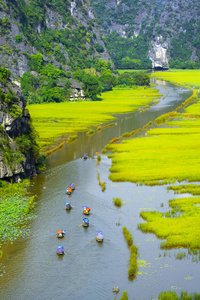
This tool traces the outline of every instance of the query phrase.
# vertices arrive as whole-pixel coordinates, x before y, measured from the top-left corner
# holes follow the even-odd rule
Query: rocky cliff
[[[39,158],[39,149],[35,141],[34,131],[31,125],[30,115],[25,108],[26,104],[22,92],[19,87],[11,83],[10,78],[11,73],[4,68],[0,68],[0,139],[0,179],[4,178],[5,179],[17,181],[22,176],[32,176],[36,174],[36,170],[35,166],[38,158]]]
[[[97,15],[100,24],[101,24],[104,36],[112,39],[112,33],[116,32],[120,37],[132,40],[132,49],[137,49],[137,51],[127,51],[127,54],[130,58],[135,59],[147,57],[151,59],[153,68],[156,67],[167,68],[171,62],[173,68],[173,62],[177,60],[181,63],[191,65],[199,66],[200,58],[200,39],[199,35],[200,25],[200,4],[199,0],[193,0],[189,1],[183,0],[172,1],[168,0],[148,0],[144,1],[128,0],[91,0],[92,5]],[[117,63],[114,47],[107,42],[111,53],[112,59]],[[138,44],[140,49],[140,54],[138,57]],[[122,39],[121,43],[125,43]]]

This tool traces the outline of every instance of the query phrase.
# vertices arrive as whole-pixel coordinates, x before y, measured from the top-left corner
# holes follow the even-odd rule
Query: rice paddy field
[[[91,127],[96,127],[100,124],[117,119],[113,115],[133,112],[144,106],[153,102],[153,100],[160,97],[156,89],[142,87],[137,89],[129,88],[124,89],[122,88],[116,88],[109,92],[103,93],[101,101],[80,101],[74,102],[54,103],[30,105],[27,107],[30,113],[35,128],[39,134],[39,145],[44,148],[53,144],[53,142],[57,137],[67,135],[72,135],[78,132],[91,130]]]
[[[151,75],[153,77],[159,78],[164,80],[172,82],[176,84],[182,85],[190,87],[200,88],[200,70],[181,70],[177,69],[177,70],[174,69],[172,70],[161,72],[156,72]]]
[[[112,165],[110,169],[111,173],[109,177],[112,181],[128,181],[147,185],[178,184],[183,182],[186,184],[174,188],[174,193],[189,193],[193,195],[199,195],[199,184],[187,184],[200,181],[200,158],[199,154],[200,144],[200,99],[196,97],[195,103],[187,107],[184,113],[174,113],[168,118],[162,117],[167,120],[165,123],[147,131],[145,137],[124,140],[119,144],[108,144],[106,147],[107,151],[111,151],[108,157],[112,158]],[[155,211],[141,211],[140,216],[147,222],[139,224],[138,228],[144,232],[155,233],[158,238],[166,240],[161,244],[161,248],[177,248],[200,249],[200,197],[186,197],[169,200],[169,208],[168,212],[163,213]],[[179,71],[157,72],[152,75],[154,76],[186,86],[191,86],[200,87],[200,70],[195,70]]]

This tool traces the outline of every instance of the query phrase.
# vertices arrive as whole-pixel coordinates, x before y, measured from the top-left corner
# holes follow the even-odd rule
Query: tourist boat
[[[69,202],[65,202],[65,209],[67,210],[71,210],[72,208],[72,204]]]
[[[72,191],[72,188],[70,187],[66,189],[66,194],[71,195]]]
[[[88,158],[88,154],[86,153],[84,153],[83,156],[84,159],[87,159]]]
[[[88,227],[89,225],[89,219],[88,218],[84,218],[83,221],[82,227],[83,226],[84,227]]]
[[[72,191],[75,190],[75,185],[76,184],[72,183],[71,182],[70,187],[72,190]]]
[[[86,206],[81,207],[83,208],[83,212],[85,215],[89,215],[90,213],[90,208]]]
[[[61,245],[60,244],[57,248],[57,252],[55,252],[59,255],[64,255],[65,251],[64,253],[64,247]]]
[[[58,230],[56,236],[55,237],[61,238],[66,237],[66,230],[62,229],[64,230]]]
[[[100,243],[103,242],[104,238],[103,236],[103,232],[101,231],[97,231],[96,241]]]

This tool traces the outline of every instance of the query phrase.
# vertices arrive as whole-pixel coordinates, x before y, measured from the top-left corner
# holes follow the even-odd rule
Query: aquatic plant
[[[71,143],[77,140],[78,139],[78,135],[72,135],[68,137],[67,141],[70,143]]]
[[[107,150],[103,148],[101,152],[103,153],[101,154],[105,154],[107,151]]]
[[[131,245],[130,248],[130,261],[128,273],[130,278],[133,279],[134,279],[135,275],[136,277],[137,271],[137,247],[135,245]]]
[[[122,227],[123,233],[124,235],[128,245],[131,246],[133,243],[133,238],[131,234],[126,227]]]
[[[46,157],[50,156],[51,154],[64,147],[64,142],[61,142],[59,145],[51,149],[46,151],[45,153]]]
[[[122,296],[117,300],[128,300],[128,298],[127,291],[123,291]]]
[[[165,292],[167,291],[162,291],[159,295],[157,299],[160,300],[195,300],[200,299],[200,294],[195,293],[189,294],[187,292],[181,291],[181,296],[179,297],[176,293],[176,292],[171,291]]]
[[[98,126],[96,129],[96,131],[99,131],[97,132],[101,131],[102,127],[101,129],[101,126]]]
[[[114,138],[108,142],[111,144],[116,143],[121,140],[121,137],[116,137]]]
[[[86,134],[90,136],[91,135],[93,135],[95,131],[92,129],[90,129]]]
[[[6,241],[11,242],[15,239],[20,236],[24,236],[28,231],[26,227],[26,221],[31,218],[30,211],[34,206],[34,197],[29,195],[27,190],[30,184],[30,180],[24,180],[23,182],[19,183],[10,184],[6,182],[2,182],[2,187],[0,187],[0,244]]]
[[[113,202],[116,206],[121,207],[122,203],[121,199],[119,198],[115,198],[114,197]]]
[[[122,133],[122,137],[125,138],[130,138],[131,137],[131,133],[127,132],[126,131],[123,135]]]
[[[101,155],[98,155],[97,157],[97,161],[100,162],[101,160]]]
[[[100,187],[101,185],[102,191],[102,192],[105,191],[106,187],[106,182],[101,183],[103,182],[101,182],[99,173],[98,171],[97,176],[99,183]]]

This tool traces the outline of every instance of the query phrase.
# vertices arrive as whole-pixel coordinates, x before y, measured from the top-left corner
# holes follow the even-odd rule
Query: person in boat
[[[85,215],[89,215],[90,213],[90,208],[86,206],[81,207],[83,208],[83,212]]]
[[[66,237],[66,230],[64,229],[62,230],[57,230],[57,233],[55,237],[62,238],[62,237]]]
[[[67,254],[66,255],[68,254],[64,252],[64,247],[61,245],[60,244],[57,248],[56,254],[61,255]]]
[[[70,187],[66,189],[66,194],[69,194],[69,196],[72,192],[72,188]]]
[[[84,153],[83,156],[84,159],[87,159],[88,158],[88,154],[86,153]]]
[[[76,184],[72,183],[71,182],[70,187],[72,190],[72,191],[75,190],[75,185]]]
[[[89,225],[89,219],[88,218],[84,218],[83,221],[83,225],[82,223],[83,227],[88,227]]]
[[[65,202],[65,209],[67,210],[71,210],[72,208],[72,204],[69,202]]]
[[[96,241],[97,240],[99,242],[103,242],[104,238],[103,236],[103,232],[101,231],[97,231]]]

